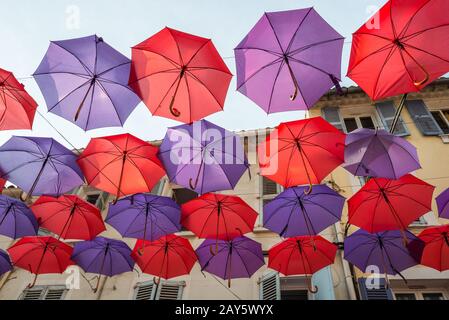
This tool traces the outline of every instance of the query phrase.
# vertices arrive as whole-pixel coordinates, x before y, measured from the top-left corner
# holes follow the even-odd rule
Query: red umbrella
[[[131,86],[148,107],[152,114],[188,123],[198,120],[223,109],[225,99],[232,75],[210,39],[199,37],[172,29],[166,27],[156,34],[132,48],[132,68],[129,82]]]
[[[95,206],[75,195],[63,195],[57,198],[49,196],[42,196],[30,207],[38,220],[40,226],[56,234],[65,239],[71,239],[90,240],[106,229],[99,209]]]
[[[0,130],[27,129],[31,129],[33,122],[37,106],[37,104],[29,94],[25,90],[23,84],[19,83],[12,73],[3,69],[0,69]]]
[[[52,237],[46,237],[33,236],[29,237],[24,237],[17,242],[7,250],[14,265],[35,274],[34,280],[28,287],[33,287],[39,274],[59,273],[63,273],[69,265],[75,264],[71,259],[72,249],[74,248]]]
[[[268,267],[277,271],[287,276],[290,275],[304,275],[307,277],[327,266],[333,264],[337,250],[337,246],[320,236],[299,236],[297,237],[289,238],[274,246],[269,251],[269,260]],[[317,292],[317,289],[314,290],[309,288],[310,291]]]
[[[441,271],[449,270],[449,225],[443,225],[445,226],[434,227],[428,228],[422,231],[417,237],[424,241],[425,245],[422,255],[421,264],[435,269]]]
[[[158,148],[130,134],[121,134],[112,136],[93,138],[79,157],[77,161],[87,180],[90,185],[107,192],[116,195],[117,198],[128,195],[143,192],[150,192],[154,186],[161,178],[165,173],[161,163],[157,156]]]
[[[286,187],[308,184],[310,185],[309,194],[313,184],[319,184],[323,179],[327,175],[344,161],[344,149],[345,135],[333,126],[320,117],[307,119],[284,123],[282,123],[262,142],[258,146],[258,154],[260,170],[260,174]]]

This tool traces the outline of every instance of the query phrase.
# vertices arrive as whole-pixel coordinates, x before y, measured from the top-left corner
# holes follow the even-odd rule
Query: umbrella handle
[[[93,290],[93,293],[96,293],[98,290],[101,278],[101,275],[99,275],[96,286]]]
[[[309,182],[309,186],[308,189],[304,190],[304,194],[307,195],[309,195],[312,191],[313,187],[312,183]]]
[[[38,275],[39,274],[35,274],[34,277],[33,282],[29,284],[28,284],[27,288],[29,289],[34,287],[36,283]]]
[[[295,84],[295,89],[293,94],[291,95],[290,96],[290,100],[293,101],[296,99],[298,93],[298,89],[296,85]]]
[[[156,278],[157,277],[153,277],[153,282],[157,285],[161,284],[160,283],[160,277]]]
[[[191,189],[196,189],[197,183],[193,184],[193,180],[191,177],[189,180],[189,185]]]
[[[295,100],[298,94],[298,87],[299,87],[296,79],[292,69],[291,68],[288,58],[289,57],[285,57],[285,64],[286,64],[293,83],[295,88],[294,87],[294,92],[291,96],[290,94],[290,100],[293,101]]]
[[[214,245],[210,245],[210,253],[213,255],[211,256],[216,256],[218,253],[218,243],[216,243],[215,247]]]
[[[314,285],[309,285],[308,287],[308,291],[313,294],[316,294],[319,290],[318,286]]]
[[[179,110],[172,105],[174,105],[175,97],[174,95],[173,97],[170,104],[169,109],[171,114],[176,117],[179,117],[181,114]]]

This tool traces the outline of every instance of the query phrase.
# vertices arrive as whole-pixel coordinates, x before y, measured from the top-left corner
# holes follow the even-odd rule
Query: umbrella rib
[[[117,117],[122,127],[124,124],[124,123],[121,119],[119,114],[117,110],[118,109],[115,104],[113,100],[101,82],[102,81],[98,81],[98,84],[103,92],[104,92],[110,101],[117,116]],[[92,103],[94,92],[93,90],[92,93],[91,105],[89,109],[89,114],[92,107]],[[94,87],[95,89],[95,86]]]
[[[211,40],[210,39],[206,39],[208,40],[204,42],[192,56],[189,60],[185,65],[188,66],[193,60],[196,56],[207,44],[211,42]],[[180,51],[179,48],[178,43],[179,42],[175,41],[178,47],[179,52]]]
[[[80,89],[91,82],[91,80],[90,79],[85,82],[84,82],[80,85],[71,91],[61,99],[55,104],[49,108],[47,106],[47,108],[49,112],[53,110],[57,106],[67,98],[78,90]]]
[[[189,84],[187,78],[187,76],[182,77],[184,78],[185,83],[188,95],[189,111],[189,119],[191,122],[192,118],[192,111],[191,94]]]
[[[278,58],[261,67],[253,73],[246,78],[237,88],[236,90],[238,90],[242,87],[250,80],[259,73],[265,69],[274,65],[278,63],[283,61],[283,58]]]
[[[396,29],[393,19],[392,7],[393,7],[390,3],[389,11],[390,15],[389,13],[390,23],[392,28],[394,39],[397,39],[397,34]]]
[[[214,206],[211,211],[207,216],[206,220],[205,220],[200,232],[199,232],[198,236],[201,237],[208,222],[211,217],[215,215],[214,212],[216,208]],[[196,212],[200,211],[198,210],[194,211]]]
[[[264,15],[266,18],[276,39],[280,49],[283,55],[284,53],[285,55],[285,53],[283,49],[279,39],[272,24],[270,19],[269,18],[268,14],[265,11]]]
[[[430,52],[414,46],[407,43],[404,43],[404,46],[409,47],[413,49],[427,54],[431,56],[447,63],[449,63],[449,60],[447,60]]]
[[[175,85],[179,80],[180,82],[181,73],[180,73],[173,82],[167,90],[166,92],[160,101],[158,105],[154,111],[153,114],[157,114],[155,113],[161,108],[162,104],[170,92],[171,90]]]
[[[379,71],[378,75],[377,75],[375,84],[373,88],[373,94],[375,94],[378,88],[379,81],[382,74],[387,64],[393,55],[397,47],[394,46],[393,45]]]
[[[306,20],[313,9],[311,6],[303,18],[298,25],[298,26],[294,32],[290,40],[286,50],[284,51],[288,53],[291,48],[293,41],[297,35],[297,34],[305,21]],[[271,26],[271,21],[270,24]],[[273,31],[274,33],[274,28]]]
[[[439,28],[448,27],[449,25],[449,24],[443,24],[436,26],[427,28],[413,33],[405,36],[405,35],[401,37],[401,40],[404,42],[408,41],[428,31],[434,30]]]
[[[398,196],[407,198],[422,206],[430,211],[431,211],[431,208],[430,208],[426,205],[417,200],[416,199],[409,196],[405,194],[400,193],[392,191],[389,191],[389,194],[393,196]]]
[[[73,53],[56,42],[50,42],[55,45],[61,49],[67,52],[75,58],[85,70],[87,72],[92,76],[93,75],[91,70],[82,62],[80,58]]]
[[[220,107],[223,111],[223,107],[222,103],[219,102],[217,98],[210,90],[205,84],[202,80],[201,80],[195,75],[189,71],[187,71],[186,74],[188,74],[192,79],[196,81],[200,84],[209,92],[210,96],[212,96],[215,101]]]
[[[168,61],[174,66],[179,69],[180,69],[181,65],[175,61],[162,54],[158,52],[156,52],[147,48],[144,48],[134,47],[131,49],[140,51],[149,52],[158,55],[162,57]]]
[[[273,84],[271,90],[270,96],[267,113],[269,114],[271,109],[272,100],[275,87],[279,76],[281,72],[285,62],[283,59],[280,64],[279,68],[274,79]]]
[[[427,4],[431,2],[430,0],[427,0],[421,7],[417,9],[415,13],[412,15],[407,23],[404,27],[402,31],[400,32],[399,37],[403,36],[407,31],[412,22],[416,16]],[[390,12],[391,15],[391,10]],[[391,7],[389,8],[391,9]]]
[[[97,74],[97,75],[100,79],[100,76],[105,74],[117,68],[119,68],[128,64],[131,64],[131,61],[125,61],[127,62],[120,63]],[[106,79],[104,78],[103,78],[101,79]],[[108,78],[107,80],[109,80]],[[111,79],[110,81],[112,81]]]
[[[355,69],[363,62],[372,56],[380,53],[383,51],[385,51],[394,47],[394,44],[391,43],[391,40],[388,40],[390,43],[368,54],[357,62],[351,69],[351,71]],[[349,74],[351,72],[348,72],[348,76]]]
[[[248,277],[251,277],[251,274],[249,270],[248,271],[248,267],[244,261],[244,260],[240,254],[239,250],[245,248],[237,248],[239,247],[233,249],[236,249],[234,250],[239,257],[244,267]],[[248,250],[248,251],[252,253],[252,251]]]
[[[179,71],[181,69],[177,68],[172,68],[174,69],[168,69],[147,74],[139,78],[138,78],[132,82],[129,83],[132,84],[140,81],[144,79],[155,75],[167,73],[175,73],[172,71],[178,71],[177,74]],[[107,80],[109,81],[114,83],[115,82],[111,80]]]
[[[289,56],[293,56],[300,53],[305,51],[316,46],[318,46],[332,42],[343,40],[344,40],[344,37],[339,37],[341,38],[336,38],[325,40],[310,44],[300,48],[294,50],[288,53]]]
[[[239,47],[241,48],[236,48],[233,50],[257,50],[272,54],[273,55],[277,56],[278,58],[282,58],[282,54],[280,54],[277,52],[270,50],[257,47]]]

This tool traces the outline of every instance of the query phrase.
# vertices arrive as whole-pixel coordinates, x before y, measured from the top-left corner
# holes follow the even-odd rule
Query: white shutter
[[[44,288],[40,287],[36,287],[34,288],[28,288],[24,290],[20,298],[20,300],[41,300],[41,296],[42,297],[44,292]]]
[[[22,300],[63,300],[64,297],[67,290],[65,286],[36,286],[34,287],[25,289],[22,294],[20,298]]]
[[[276,272],[269,272],[271,273],[267,274],[260,279],[259,284],[259,292],[260,300],[280,300],[280,281],[279,274]]]
[[[156,292],[155,291],[155,285],[152,280],[148,282],[145,282],[137,284],[135,290],[134,296],[134,300],[153,300]]]
[[[184,284],[185,286],[184,282],[168,282],[170,281],[162,282],[162,280],[159,286],[156,298],[158,300],[180,300],[182,299],[182,295]]]
[[[63,300],[64,297],[66,292],[66,288],[64,287],[48,287],[45,293],[43,300]]]

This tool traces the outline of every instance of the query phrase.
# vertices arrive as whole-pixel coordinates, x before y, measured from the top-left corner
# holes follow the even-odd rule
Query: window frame
[[[263,193],[264,185],[264,179],[270,180],[269,179],[261,175],[259,175],[259,198],[258,196],[259,202],[259,216],[257,220],[256,221],[256,227],[263,227],[263,218],[264,200],[272,200],[276,197],[282,192],[284,191],[284,187],[281,185],[273,181],[272,182],[276,184],[276,189],[277,193],[264,195]]]
[[[445,116],[444,112],[448,112],[449,115],[449,109],[439,109],[437,110],[429,109],[429,111],[433,118],[433,113],[436,112],[438,112],[441,119],[445,122],[449,129],[449,119]],[[448,133],[444,133],[443,127],[442,129],[436,119],[434,119],[441,131],[443,135],[449,135],[449,131]]]
[[[415,296],[415,300],[424,300],[424,296],[426,293],[431,294],[441,294],[443,298],[443,300],[448,300],[448,296],[446,291],[442,288],[429,288],[427,289],[399,289],[397,290],[393,289],[393,296],[394,300],[397,300],[396,297],[397,294],[414,294]]]
[[[383,123],[381,127],[380,124],[375,114],[362,114],[360,115],[352,115],[342,116],[342,125],[343,129],[346,134],[350,134],[349,133],[346,126],[345,119],[355,119],[357,127],[357,129],[364,128],[362,125],[360,118],[371,118],[371,120],[375,128],[378,127],[379,129],[379,127],[383,128]]]

